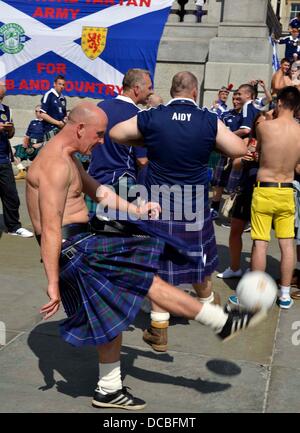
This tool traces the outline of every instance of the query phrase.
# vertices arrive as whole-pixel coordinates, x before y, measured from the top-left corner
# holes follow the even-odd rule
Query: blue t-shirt
[[[108,120],[108,124],[104,139],[104,144],[96,146],[92,152],[91,162],[88,171],[90,175],[102,184],[111,185],[115,183],[121,176],[126,175],[136,179],[137,170],[136,163],[136,157],[140,157],[145,156],[145,149],[140,150],[131,146],[115,144],[109,137],[109,130],[118,123],[129,119],[133,117],[138,113],[139,109],[135,104],[128,101],[123,97],[115,99],[103,101],[97,105],[106,113]]]
[[[56,120],[61,121],[66,117],[66,100],[64,96],[58,94],[55,89],[52,88],[45,94],[41,101],[41,111],[47,114]],[[43,121],[44,132],[48,132],[57,127],[57,126],[45,121]]]
[[[10,163],[10,145],[7,131],[3,130],[0,134],[0,164],[5,164]],[[12,122],[11,112],[8,106],[0,103],[0,123]]]
[[[138,112],[138,127],[143,136],[149,161],[145,184],[149,193],[153,185],[160,186],[164,185],[168,186],[177,185],[181,187],[185,185],[203,185],[205,189],[204,199],[206,205],[208,201],[208,175],[207,170],[210,154],[215,145],[218,117],[206,109],[200,109],[193,100],[185,98],[177,98],[172,100],[165,106],[161,105],[154,109]],[[193,206],[194,208],[195,189],[193,187]],[[173,197],[171,193],[171,210],[174,203]]]
[[[211,107],[210,111],[215,113],[220,120],[222,116],[222,115],[229,110],[227,104],[220,100],[217,101],[218,106],[217,108]]]
[[[238,130],[240,127],[242,119],[242,112],[238,112],[234,109],[232,109],[222,114],[221,119],[225,125],[227,127],[233,132]]]
[[[293,39],[293,37],[292,36],[288,36],[290,37],[283,38],[279,40],[279,44],[285,44],[286,46],[285,51],[285,55],[284,57],[290,61],[290,62],[294,60],[293,58],[293,54],[299,54],[298,48],[299,38]]]
[[[44,134],[43,121],[38,119],[35,119],[31,121],[28,127],[26,132],[26,136],[30,138],[30,139],[34,139],[38,141],[38,142],[42,142],[44,138]]]
[[[248,102],[244,104],[242,112],[242,118],[240,128],[243,129],[247,129],[251,130],[252,129],[255,118],[260,111],[256,108],[254,107],[253,102],[254,101],[248,101]]]

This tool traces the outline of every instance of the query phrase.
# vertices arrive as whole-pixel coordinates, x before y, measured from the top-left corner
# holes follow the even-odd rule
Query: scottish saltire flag
[[[52,87],[55,76],[61,74],[65,76],[67,81],[64,93],[70,96],[90,97],[100,99],[115,97],[122,91],[122,80],[125,73],[129,68],[143,68],[149,70],[153,79],[159,43],[173,0],[0,0],[0,70],[2,81],[5,77],[9,94],[43,94]]]
[[[272,56],[272,64],[273,72],[275,72],[280,69],[280,63],[278,55],[277,46],[277,45],[271,36],[270,38],[269,36],[269,40],[272,46],[272,51],[273,49]]]

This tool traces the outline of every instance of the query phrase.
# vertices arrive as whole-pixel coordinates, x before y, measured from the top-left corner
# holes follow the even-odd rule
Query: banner
[[[66,77],[65,95],[104,99],[114,97],[121,93],[123,76],[129,68],[141,68],[149,70],[153,79],[159,43],[173,0],[0,0],[0,80],[6,79],[8,94],[23,94],[30,95],[43,94],[52,87],[54,78],[59,74]]]

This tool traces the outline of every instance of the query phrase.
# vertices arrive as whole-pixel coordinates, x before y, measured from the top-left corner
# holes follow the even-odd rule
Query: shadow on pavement
[[[228,267],[230,263],[229,248],[223,245],[218,245],[218,251],[219,263],[216,272],[222,272]],[[274,279],[279,278],[280,274],[280,262],[275,258],[269,255],[267,257],[267,263],[266,272],[270,274]],[[244,271],[250,267],[251,254],[247,252],[242,252],[241,257],[241,269]],[[239,280],[238,278],[233,278],[222,280],[230,289],[235,290]]]
[[[58,335],[58,321],[39,324],[29,335],[28,340],[28,344],[30,348],[39,360],[39,368],[42,374],[44,381],[39,388],[42,392],[50,389],[56,387],[57,391],[75,398],[81,396],[92,396],[98,379],[99,371],[97,354],[95,348],[89,346],[80,348],[76,348],[64,342]],[[232,386],[228,383],[222,383],[208,380],[187,378],[183,376],[174,376],[158,371],[148,370],[136,365],[136,360],[141,357],[147,359],[142,361],[150,362],[151,368],[159,368],[159,365],[155,365],[152,361],[163,361],[171,364],[174,360],[172,355],[167,354],[163,354],[159,356],[151,352],[137,349],[126,346],[122,346],[122,370],[124,377],[131,376],[144,382],[155,383],[169,384],[181,387],[185,387],[194,389],[199,392],[205,394],[224,391]],[[57,376],[61,376],[63,379],[56,380]]]

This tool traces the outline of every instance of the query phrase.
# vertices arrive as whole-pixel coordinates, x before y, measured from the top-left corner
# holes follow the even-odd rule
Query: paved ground
[[[267,319],[258,329],[250,330],[226,344],[222,344],[210,330],[194,322],[173,318],[169,332],[170,351],[166,354],[156,354],[142,340],[142,331],[148,324],[148,316],[141,312],[132,326],[125,332],[122,346],[124,382],[149,403],[144,413],[162,412],[166,413],[241,412],[300,412],[299,394],[300,384],[300,302],[296,303],[290,311],[281,311],[275,306]],[[98,412],[90,404],[98,373],[97,359],[93,348],[76,349],[64,343],[58,336],[57,325],[63,314],[59,313],[51,322],[40,321],[39,308],[45,301],[45,279],[36,242],[32,239],[22,239],[3,234],[0,246],[0,269],[1,287],[0,320],[6,325],[6,345],[0,348],[0,412]],[[216,225],[216,230],[220,256],[220,271],[228,265],[228,242],[229,230]],[[271,241],[268,260],[268,271],[276,278],[279,274],[278,252],[276,241]],[[235,281],[224,282],[214,277],[215,288],[219,291],[224,302],[236,285]],[[31,227],[24,203],[24,181],[19,181],[18,187],[22,204],[22,223],[27,227]],[[248,267],[250,246],[250,234],[244,234],[243,269]],[[110,409],[106,413],[117,413]]]

